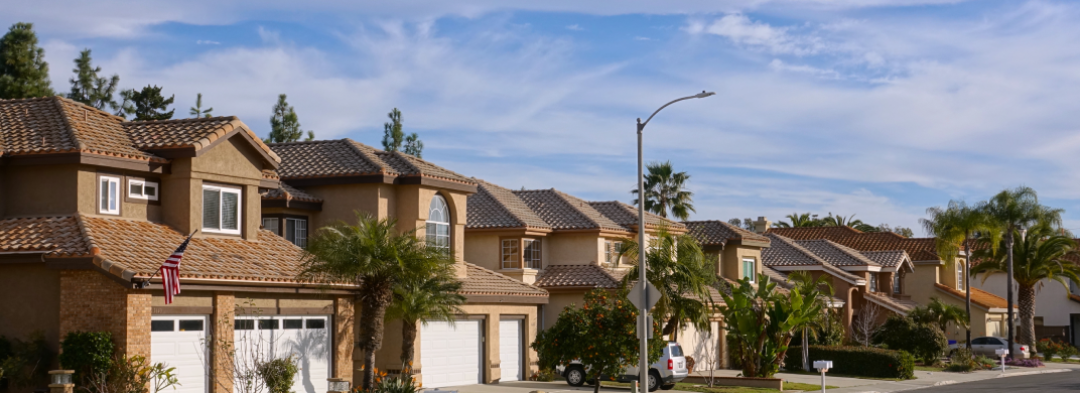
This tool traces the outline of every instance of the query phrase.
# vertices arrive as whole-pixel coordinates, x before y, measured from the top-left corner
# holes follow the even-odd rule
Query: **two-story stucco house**
[[[386,152],[348,139],[272,144],[269,148],[282,159],[277,171],[283,186],[279,189],[266,193],[262,200],[262,223],[264,227],[301,246],[320,228],[341,221],[355,225],[357,212],[380,218],[394,218],[401,231],[414,231],[435,246],[444,248],[459,261],[458,277],[463,283],[462,293],[468,302],[460,307],[463,312],[454,323],[430,322],[420,326],[415,342],[414,374],[422,386],[432,388],[448,386],[523,380],[536,370],[537,357],[529,347],[535,337],[541,315],[537,307],[549,302],[547,292],[519,279],[513,279],[499,273],[509,273],[478,258],[471,250],[479,246],[468,243],[466,229],[474,214],[468,201],[477,191],[477,183],[471,179],[418,158],[398,152]],[[402,369],[399,358],[402,341],[400,320],[387,323],[382,348],[376,354],[377,368],[393,373]],[[355,353],[356,365],[361,365],[362,353]]]
[[[0,300],[0,335],[24,339],[35,330],[43,333],[51,351],[58,352],[64,335],[77,331],[110,331],[118,352],[145,357],[175,367],[182,393],[231,392],[233,387],[228,349],[238,337],[276,337],[303,361],[305,369],[293,389],[298,392],[315,393],[327,391],[327,377],[352,378],[352,350],[353,286],[297,282],[302,249],[261,227],[260,191],[278,188],[279,157],[234,116],[164,121],[132,122],[58,96],[23,100],[0,100]],[[160,277],[147,281],[190,233],[194,233],[180,267],[181,293],[169,306],[164,303]]]
[[[946,263],[937,255],[934,238],[909,238],[892,233],[865,233],[849,227],[814,227],[810,228],[769,228],[768,233],[799,241],[814,240],[826,240],[863,253],[868,257],[873,255],[865,252],[905,251],[913,266],[912,272],[878,270],[870,269],[869,273],[876,274],[879,285],[896,281],[895,273],[902,273],[900,295],[896,299],[913,301],[918,304],[927,304],[934,298],[963,307],[965,303],[964,281],[968,278],[964,271],[963,258],[958,258],[952,263]],[[1006,300],[992,293],[979,289],[973,285],[971,289],[972,309],[972,336],[1004,336],[1005,330]],[[950,339],[964,340],[964,330],[951,328],[946,333]],[[863,276],[869,281],[869,276]]]

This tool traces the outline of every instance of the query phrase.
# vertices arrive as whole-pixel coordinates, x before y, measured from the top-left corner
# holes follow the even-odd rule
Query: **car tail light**
[[[1027,347],[1025,346],[1021,346],[1020,349],[1022,351],[1027,351]]]
[[[667,365],[667,369],[669,370],[673,370],[674,367],[674,363],[672,359],[668,359]]]

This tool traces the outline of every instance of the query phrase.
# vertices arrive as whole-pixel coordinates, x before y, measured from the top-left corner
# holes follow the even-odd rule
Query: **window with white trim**
[[[755,259],[751,258],[745,258],[742,260],[743,270],[743,278],[748,278],[751,283],[756,283],[756,263]]]
[[[203,219],[202,228],[204,232],[229,234],[240,234],[241,218],[241,188],[211,185],[203,185]]]
[[[501,251],[502,258],[501,269],[515,269],[519,268],[520,255],[519,252],[519,239],[502,239]]]
[[[281,233],[279,229],[279,219],[272,217],[263,217],[262,220],[262,225],[265,230],[270,231],[280,236]]]
[[[128,195],[130,198],[150,200],[158,200],[158,194],[159,186],[157,182],[146,181],[144,180],[128,179]]]
[[[111,176],[101,176],[99,179],[99,188],[100,192],[99,203],[99,212],[103,214],[111,214],[116,215],[120,214],[120,178]]]
[[[426,223],[426,240],[429,245],[449,252],[450,250],[450,213],[445,199],[440,195],[435,195],[432,200],[429,207],[429,214]]]
[[[901,271],[896,271],[898,272],[894,273],[893,280],[893,293],[896,294],[900,294],[902,293],[901,282]]]
[[[307,241],[307,219],[295,218],[285,218],[284,236],[287,240],[300,247],[306,247]]]
[[[874,293],[878,292],[878,279],[877,274],[873,273],[869,273],[869,292]]]
[[[964,291],[964,278],[965,280],[964,271],[964,264],[959,262],[955,263],[957,272],[957,289]]]
[[[619,253],[622,247],[622,241],[614,241],[606,240],[605,243],[605,261],[610,264],[615,265],[619,265]]]
[[[524,268],[537,269],[543,268],[542,267],[541,239],[523,239],[523,264]]]

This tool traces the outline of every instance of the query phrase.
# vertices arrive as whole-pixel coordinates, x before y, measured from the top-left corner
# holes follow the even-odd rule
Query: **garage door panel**
[[[481,383],[481,357],[482,349],[480,343],[481,321],[473,320],[457,320],[453,326],[447,322],[431,322],[421,327],[421,371],[423,375],[423,385],[430,388]]]
[[[207,370],[208,352],[206,347],[205,316],[153,316],[152,320],[151,343],[151,361],[164,363],[169,367],[175,367],[175,373],[181,385],[170,391],[177,393],[205,393],[208,389],[208,374]],[[181,326],[189,331],[180,331]]]
[[[499,332],[500,340],[500,357],[501,381],[519,381],[523,379],[522,360],[523,351],[522,344],[522,320],[504,320],[500,322]]]
[[[299,370],[291,391],[298,393],[324,393],[328,388],[327,380],[330,376],[330,366],[331,350],[329,329],[329,316],[273,316],[275,317],[243,318],[243,320],[255,319],[254,323],[237,322],[234,340],[237,348],[251,348],[247,354],[237,353],[241,358],[263,358],[270,359],[287,357],[293,355]],[[301,322],[298,326],[295,321]]]

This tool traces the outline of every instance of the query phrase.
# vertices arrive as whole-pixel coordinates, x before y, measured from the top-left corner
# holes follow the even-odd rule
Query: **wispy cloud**
[[[574,31],[582,31],[585,29],[583,28],[577,24],[574,24],[566,26],[566,29]]]
[[[753,21],[746,15],[738,13],[724,15],[724,16],[711,22],[692,21],[684,28],[689,34],[711,34],[727,38],[737,45],[776,53],[800,55],[811,55],[819,52],[825,47],[818,37],[811,35],[802,35],[790,34],[791,27],[775,27],[763,22]]]
[[[221,45],[221,42],[209,40],[197,40],[196,43],[198,45]]]

